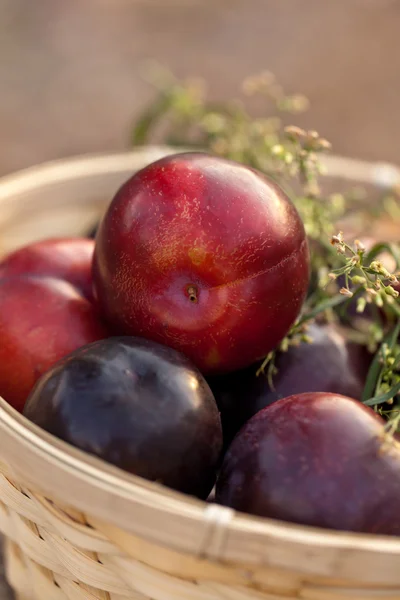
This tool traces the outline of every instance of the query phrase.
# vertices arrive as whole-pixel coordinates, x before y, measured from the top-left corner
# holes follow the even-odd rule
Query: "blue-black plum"
[[[205,499],[214,485],[222,444],[222,434],[219,413],[212,393],[204,378],[185,356],[169,348],[143,339],[128,337],[117,337],[90,344],[68,356],[41,378],[28,399],[24,413],[30,420],[57,437],[79,448],[138,476],[164,484],[169,487]]]

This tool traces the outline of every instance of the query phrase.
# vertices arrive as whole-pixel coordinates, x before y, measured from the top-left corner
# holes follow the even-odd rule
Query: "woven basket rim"
[[[275,541],[299,549],[306,546],[328,553],[353,550],[369,555],[400,555],[400,538],[330,531],[241,514],[226,508],[202,502],[126,473],[59,440],[31,423],[0,398],[0,459],[12,467],[13,473],[26,485],[58,500],[62,497],[66,504],[71,503],[79,509],[133,533],[138,531],[137,515],[163,515],[166,528],[181,527],[181,535],[176,535],[174,544],[177,550],[198,554],[203,550],[205,525],[210,524],[224,531],[224,558],[234,560],[246,558],[247,562],[259,561],[260,547],[267,542]],[[119,172],[127,169],[139,154],[149,162],[178,150],[162,146],[154,146],[130,152],[89,155],[46,163],[3,177],[0,181],[0,200],[36,187],[69,178],[76,178],[108,172]],[[398,169],[390,165],[372,164],[353,160],[355,171],[343,172],[343,165],[349,165],[347,158],[331,157],[326,163],[330,175],[359,180],[384,187],[400,177]],[[142,530],[160,544],[170,539],[166,531]],[[197,526],[200,539],[184,535],[185,530],[195,531]],[[237,549],[242,540],[244,545],[239,556]],[[381,168],[386,169],[386,180],[381,173]]]

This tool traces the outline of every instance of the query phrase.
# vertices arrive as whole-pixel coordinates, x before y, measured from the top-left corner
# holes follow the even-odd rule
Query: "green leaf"
[[[378,405],[384,403],[393,398],[400,390],[400,382],[399,382],[394,386],[387,392],[381,395],[375,396],[364,401],[362,402],[367,406],[373,406]]]
[[[378,379],[381,372],[384,367],[380,362],[381,356],[381,349],[384,344],[388,345],[390,349],[393,349],[395,344],[397,341],[400,331],[400,318],[394,328],[385,336],[379,349],[376,353],[369,369],[361,399],[363,403],[367,404],[370,400],[375,391]]]
[[[374,358],[371,363],[367,376],[361,399],[363,403],[367,403],[371,397],[374,393],[379,376],[382,369],[382,365],[380,363],[380,348],[375,354]]]
[[[398,340],[400,332],[400,320],[399,318],[396,324],[396,325],[390,333],[389,335],[389,339],[388,341],[390,349],[393,350]]]
[[[315,307],[303,315],[297,324],[297,325],[301,325],[321,313],[331,308],[333,308],[349,300],[350,299],[343,295],[337,295],[321,302]]]

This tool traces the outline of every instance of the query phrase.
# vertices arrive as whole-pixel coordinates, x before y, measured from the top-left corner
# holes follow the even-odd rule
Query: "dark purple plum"
[[[226,375],[207,379],[212,389],[221,413],[224,435],[225,445],[229,444],[244,423],[260,410],[281,398],[304,392],[328,392],[340,394],[360,399],[368,370],[372,357],[364,346],[349,342],[334,325],[325,325],[311,324],[307,333],[313,340],[311,344],[302,343],[297,347],[292,347],[286,352],[279,355],[276,364],[278,372],[273,379],[274,389],[270,389],[266,375],[255,376],[260,363],[249,368]]]
[[[87,345],[66,357],[40,379],[28,399],[24,411],[26,417],[50,433],[82,450],[97,456],[127,471],[152,481],[156,481],[176,490],[206,499],[214,484],[222,445],[222,433],[218,410],[212,393],[204,378],[186,357],[176,351],[156,343],[134,337],[118,337]]]
[[[224,459],[216,491],[216,501],[239,511],[301,524],[347,531],[393,535],[400,535],[400,443],[384,431],[384,420],[371,409],[352,399],[335,394],[317,393],[306,393],[285,398],[265,408],[252,418],[237,435]]]

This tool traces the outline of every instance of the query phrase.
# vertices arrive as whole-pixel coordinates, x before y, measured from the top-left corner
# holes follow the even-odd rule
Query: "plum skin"
[[[281,398],[306,392],[329,392],[351,397],[360,401],[372,356],[363,345],[349,342],[335,325],[312,323],[307,330],[312,342],[290,347],[287,352],[279,353],[276,362],[278,372],[273,378],[274,389],[270,388],[266,374],[257,374],[261,362],[245,369],[224,375],[207,378],[221,413],[225,446],[229,445],[233,438],[243,425],[257,412]]]
[[[216,498],[218,502],[244,512],[301,524],[348,531],[393,535],[400,535],[400,515],[398,508],[400,493],[400,443],[384,433],[384,420],[371,409],[352,399],[340,395],[321,393],[305,393],[282,399],[259,412],[247,423],[235,438],[225,457],[217,485]]]
[[[89,300],[93,300],[92,287],[92,277],[91,270],[94,247],[94,241],[86,238],[48,238],[31,243],[18,249],[3,257],[0,263],[0,278],[28,275],[58,278],[67,281],[76,287]]]
[[[211,391],[204,378],[185,356],[171,349],[147,340],[130,337],[117,337],[93,343],[76,351],[61,361],[39,380],[26,403],[24,413],[26,417],[52,434],[127,471],[178,490],[205,499],[214,485],[222,444],[222,432],[218,409]]]
[[[0,395],[18,411],[22,411],[27,397],[33,386],[42,374],[57,361],[77,348],[93,341],[109,336],[107,328],[102,322],[94,306],[68,282],[48,277],[22,276],[0,279]]]
[[[203,373],[227,372],[250,365],[270,351],[284,336],[300,311],[307,290],[309,278],[309,252],[303,224],[294,206],[284,192],[264,175],[234,162],[200,153],[184,153],[163,158],[139,171],[119,189],[100,224],[96,238],[93,266],[94,293],[103,313],[116,334],[141,336],[175,348],[188,356]]]

